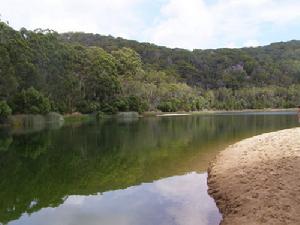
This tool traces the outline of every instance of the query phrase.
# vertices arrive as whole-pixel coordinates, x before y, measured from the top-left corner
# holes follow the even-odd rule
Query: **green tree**
[[[125,75],[134,76],[140,72],[141,72],[142,68],[142,61],[138,53],[133,50],[129,48],[122,48],[117,51],[113,51],[112,53],[115,58],[116,58],[117,62],[118,74],[121,75]]]
[[[138,112],[140,113],[146,111],[148,108],[148,106],[146,102],[142,99],[136,96],[129,96],[128,98],[128,102],[129,110],[132,111]]]
[[[26,90],[22,90],[19,94],[17,94],[13,100],[13,109],[14,113],[36,114],[45,114],[49,112],[51,108],[49,99],[46,97],[41,93],[32,87]]]
[[[103,50],[98,48],[92,48],[88,50],[88,55],[89,63],[86,68],[86,76],[85,80],[86,92],[86,96],[87,100],[95,101],[103,104],[106,103],[111,104],[115,99],[116,95],[120,93],[121,89],[120,83],[116,76],[117,72],[116,67],[116,62],[114,58]]]
[[[2,122],[7,119],[10,114],[11,116],[12,111],[8,104],[4,101],[0,101],[0,122]]]
[[[0,92],[0,99],[8,99],[16,90],[18,85],[17,81],[15,77],[15,71],[13,66],[10,61],[10,57],[8,52],[6,48],[0,44]]]

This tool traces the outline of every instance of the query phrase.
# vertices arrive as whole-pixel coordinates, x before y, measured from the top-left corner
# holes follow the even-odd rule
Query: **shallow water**
[[[201,115],[191,116],[112,120],[67,126],[35,132],[31,128],[29,132],[1,131],[0,139],[0,222],[6,224],[115,224],[122,225],[149,224],[212,225],[217,224],[221,218],[213,200],[207,195],[206,176],[206,170],[208,163],[217,153],[221,149],[241,139],[269,131],[298,126],[297,118],[294,113],[240,113],[236,114]]]

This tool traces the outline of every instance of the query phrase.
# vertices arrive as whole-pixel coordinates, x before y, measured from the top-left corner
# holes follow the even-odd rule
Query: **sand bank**
[[[159,117],[164,117],[179,116],[187,116],[192,114],[186,113],[163,113],[165,114],[156,115]]]
[[[296,225],[300,225],[300,128],[294,128],[265,134],[246,139],[229,147],[225,150],[221,152],[211,164],[208,171],[209,175],[208,179],[209,193],[215,200],[223,216],[222,225],[243,225],[274,224],[278,225],[283,224]]]

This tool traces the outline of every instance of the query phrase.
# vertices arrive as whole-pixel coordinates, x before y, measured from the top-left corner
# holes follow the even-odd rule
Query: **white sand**
[[[179,116],[187,116],[192,114],[182,113],[169,113],[167,114],[161,114],[156,116],[160,117],[164,117]]]
[[[265,134],[246,139],[229,147],[218,155],[214,162],[210,164],[208,182],[209,188],[209,192],[214,198],[223,216],[222,225],[256,225],[260,224],[289,225],[300,225],[300,128],[294,128]]]

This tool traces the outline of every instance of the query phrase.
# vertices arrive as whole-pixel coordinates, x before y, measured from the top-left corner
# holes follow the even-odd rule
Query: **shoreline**
[[[208,192],[214,199],[219,209],[223,216],[222,225],[232,225],[245,224],[249,225],[264,224],[286,224],[293,225],[300,224],[300,139],[300,127],[263,134],[249,138],[230,146],[218,154],[214,161],[210,165],[208,169]]]
[[[155,117],[168,117],[179,116],[202,115],[222,115],[234,113],[276,113],[276,112],[280,113],[284,112],[297,113],[298,109],[296,108],[290,108],[286,109],[256,109],[234,110],[210,110],[196,111],[186,112],[182,111],[174,112],[168,112],[152,111],[146,112],[139,114],[136,112],[120,112],[114,115],[109,115],[105,114],[101,116],[101,119],[116,118],[126,118]],[[34,114],[15,114],[10,116],[2,123],[0,123],[0,127],[15,127],[15,126],[19,127],[24,122],[22,118],[30,117],[34,118],[41,117],[45,117],[48,115]],[[58,115],[65,120],[66,123],[76,122],[80,122],[84,121],[89,120],[89,118],[95,117],[96,119],[96,114],[83,114],[79,113],[67,114],[61,114],[54,112],[50,112]],[[138,115],[132,116],[133,113]],[[125,115],[129,114],[129,116]]]
[[[279,109],[267,108],[265,109],[253,109],[233,110],[210,110],[196,111],[186,112],[182,111],[174,112],[155,112],[157,111],[149,112],[145,112],[141,114],[141,115],[145,117],[158,116],[162,116],[170,114],[179,115],[196,115],[217,114],[236,113],[253,113],[276,112],[293,112],[297,113],[298,109],[297,108]]]

